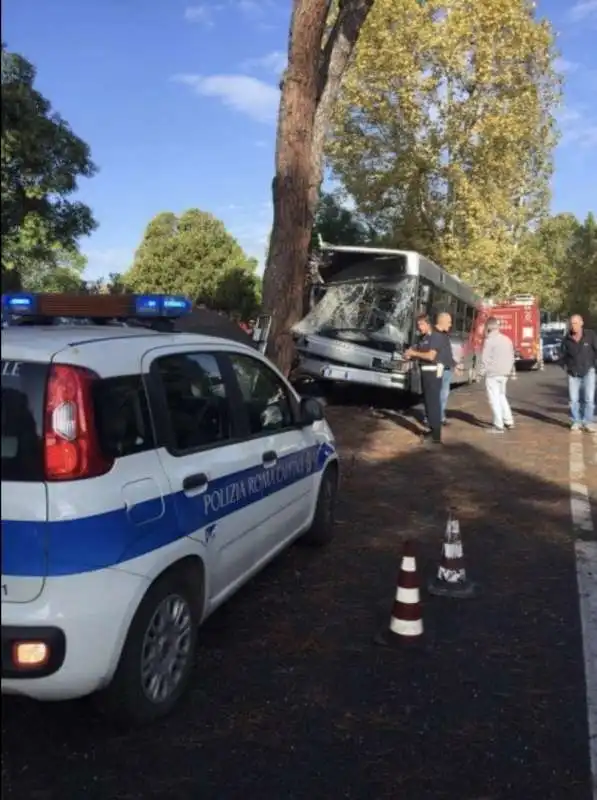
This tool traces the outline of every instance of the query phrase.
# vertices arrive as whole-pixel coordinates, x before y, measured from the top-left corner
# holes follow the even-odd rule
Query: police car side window
[[[168,411],[172,438],[172,448],[175,453],[183,453],[225,442],[232,438],[232,416],[224,382],[216,356],[206,353],[181,353],[157,359],[156,364],[160,377]]]
[[[280,431],[293,426],[295,422],[292,403],[287,388],[273,371],[262,362],[248,356],[235,354],[230,356],[230,361],[238,382],[248,420],[249,430],[251,435]]]
[[[95,421],[100,446],[106,455],[112,458],[116,458],[146,451],[155,446],[145,389],[140,376],[124,376],[100,380],[94,387],[93,392]]]

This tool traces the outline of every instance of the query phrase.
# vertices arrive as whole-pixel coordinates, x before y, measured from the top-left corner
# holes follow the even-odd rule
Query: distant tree
[[[581,313],[593,326],[597,326],[597,223],[593,213],[589,213],[586,219],[575,231],[569,253],[567,265],[565,304],[569,313]]]
[[[20,270],[20,279],[23,289],[38,292],[77,292],[80,288],[83,273],[87,265],[87,258],[76,249],[68,250],[64,248],[55,247],[52,252],[52,257],[49,261],[35,260],[23,264]]]
[[[254,316],[259,309],[261,298],[261,280],[257,274],[244,267],[235,267],[225,272],[218,282],[212,300],[214,307],[228,312],[240,314],[241,318],[246,320]],[[253,270],[256,270],[257,262],[253,259],[249,259],[254,262]]]
[[[227,231],[223,223],[212,215],[197,209],[192,209],[178,216],[170,212],[159,213],[148,225],[142,242],[135,255],[133,266],[122,278],[125,285],[135,292],[163,292],[185,295],[194,301],[216,306],[218,302],[230,305],[233,299],[239,306],[236,310],[255,302],[256,292],[256,261],[247,257],[238,243]]]
[[[71,200],[70,196],[76,191],[78,177],[91,177],[97,170],[91,159],[88,145],[74,134],[66,122],[52,110],[50,102],[34,88],[36,72],[32,64],[18,54],[8,52],[2,44],[1,63],[1,185],[2,272],[15,271],[12,282],[18,284],[20,271],[27,256],[31,255],[35,261],[49,266],[58,252],[75,250],[78,238],[91,232],[97,226],[90,210],[84,203]]]
[[[341,198],[335,193],[322,193],[315,213],[312,244],[313,248],[317,249],[319,235],[326,243],[345,245],[363,245],[370,244],[375,240],[376,236],[374,229],[361,220],[358,214],[342,205]]]

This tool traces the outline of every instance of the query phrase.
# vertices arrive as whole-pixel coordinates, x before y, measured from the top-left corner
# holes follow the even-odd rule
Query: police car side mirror
[[[302,426],[306,427],[311,425],[320,420],[324,419],[324,410],[322,405],[316,398],[310,397],[303,397],[300,402],[300,422]]]

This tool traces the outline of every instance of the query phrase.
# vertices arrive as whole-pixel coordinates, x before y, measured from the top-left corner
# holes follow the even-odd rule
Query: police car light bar
[[[186,297],[159,294],[139,295],[95,295],[15,293],[2,295],[2,308],[7,314],[17,316],[62,317],[103,319],[176,318],[192,312],[192,303]]]

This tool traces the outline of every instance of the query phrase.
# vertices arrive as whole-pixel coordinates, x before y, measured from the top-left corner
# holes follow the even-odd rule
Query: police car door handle
[[[275,465],[277,461],[277,453],[274,451],[268,451],[263,454],[262,459],[264,467],[270,467]]]
[[[203,473],[197,473],[184,477],[182,484],[183,491],[192,491],[206,488],[208,483],[208,477]]]

